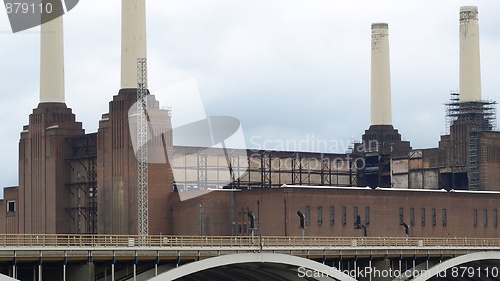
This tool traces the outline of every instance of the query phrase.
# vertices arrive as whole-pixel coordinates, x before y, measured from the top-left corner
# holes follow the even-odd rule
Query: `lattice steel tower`
[[[138,58],[137,61],[137,148],[138,150],[136,154],[138,162],[138,223],[138,234],[142,236],[148,236],[148,148],[147,144],[148,136],[147,124],[148,120],[147,115],[147,73],[146,58]]]

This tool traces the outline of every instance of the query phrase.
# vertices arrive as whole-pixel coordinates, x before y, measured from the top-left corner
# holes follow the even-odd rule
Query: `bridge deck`
[[[281,253],[312,258],[369,258],[392,257],[408,258],[451,257],[477,251],[500,250],[500,238],[423,238],[413,237],[409,238],[395,237],[378,238],[374,237],[289,237],[267,236],[258,237],[196,236],[168,236],[158,235],[146,236],[102,235],[11,235],[5,234],[0,236],[0,262],[19,261],[57,261],[61,260],[70,261],[122,261],[135,260],[144,261],[153,260],[202,259],[227,254],[251,252],[266,252]]]

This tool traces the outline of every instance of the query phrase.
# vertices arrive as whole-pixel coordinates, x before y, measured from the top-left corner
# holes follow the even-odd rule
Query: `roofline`
[[[332,186],[321,186],[299,185],[292,185],[284,184],[279,187],[274,188],[293,188],[316,189],[329,189],[352,190],[366,190],[385,191],[389,191],[412,192],[430,192],[453,193],[461,193],[484,194],[500,194],[500,191],[485,191],[463,190],[452,190],[454,189],[448,191],[444,189],[415,189],[393,188],[382,188],[378,187],[373,189],[369,187],[352,187],[346,186],[348,187]]]

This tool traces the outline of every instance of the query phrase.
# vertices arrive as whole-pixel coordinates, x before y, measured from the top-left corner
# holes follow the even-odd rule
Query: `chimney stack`
[[[122,25],[121,70],[121,89],[133,88],[137,88],[137,58],[146,58],[147,54],[146,49],[146,19],[145,0],[122,0]]]
[[[65,103],[64,80],[64,54],[63,31],[63,15],[56,18],[41,25],[41,42],[40,65],[40,103]],[[59,9],[59,5],[53,5],[53,9]]]
[[[388,33],[388,23],[372,23],[372,39],[371,43],[372,47],[371,60],[371,125],[392,125],[391,98],[390,71],[389,46]]]
[[[476,6],[465,6],[460,8],[460,93],[460,102],[480,101],[482,99],[481,94],[480,58],[479,38],[478,9]]]

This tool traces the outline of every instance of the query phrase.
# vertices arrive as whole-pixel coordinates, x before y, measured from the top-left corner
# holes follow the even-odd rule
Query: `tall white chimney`
[[[145,0],[122,0],[122,25],[121,70],[121,88],[137,88],[137,58],[146,58],[147,54],[146,49],[146,17]]]
[[[63,16],[60,16],[52,20],[41,25],[41,42],[40,65],[40,103],[46,103],[50,102],[61,103],[65,103],[64,80],[64,54],[63,31]]]
[[[388,23],[372,23],[371,60],[371,125],[392,125],[391,98],[390,69],[389,49],[388,30]]]
[[[460,8],[460,91],[460,102],[464,102],[477,101],[481,100],[481,86],[480,63],[479,31],[478,18],[478,8],[475,6],[465,6]]]

